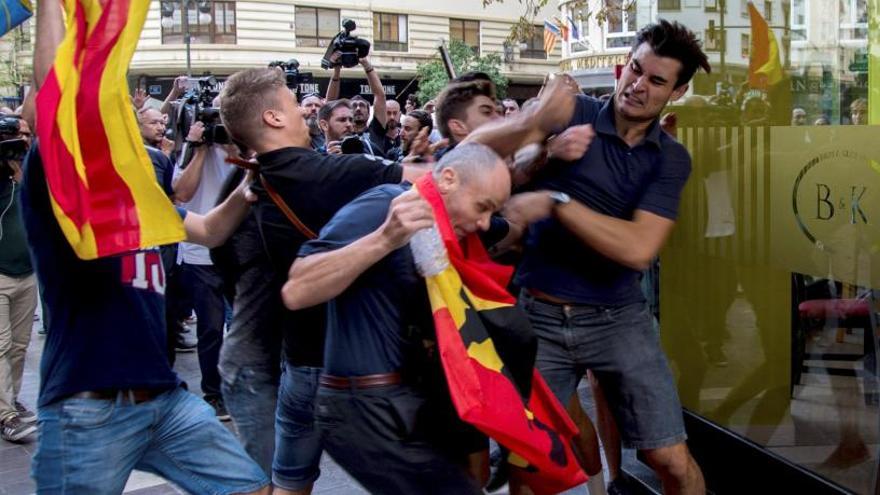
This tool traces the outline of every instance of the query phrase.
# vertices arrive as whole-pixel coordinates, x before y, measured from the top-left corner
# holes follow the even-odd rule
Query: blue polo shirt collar
[[[600,110],[597,116],[595,126],[596,132],[613,136],[619,137],[616,129],[614,115],[614,105],[613,107],[614,97],[608,99]],[[659,123],[659,119],[655,119],[650,126],[643,141],[638,146],[646,142],[652,143],[659,148],[660,146],[661,129]]]

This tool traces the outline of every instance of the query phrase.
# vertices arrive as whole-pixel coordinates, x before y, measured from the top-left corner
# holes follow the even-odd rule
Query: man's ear
[[[275,128],[279,128],[284,127],[286,123],[286,119],[284,115],[279,111],[274,109],[268,109],[263,112],[261,116],[263,122],[270,127]]]
[[[470,133],[468,126],[462,121],[458,119],[450,119],[448,122],[448,127],[450,132],[453,136],[458,135],[466,135]]]
[[[329,123],[325,120],[318,120],[318,124],[319,128],[322,132],[322,133],[326,133],[329,129]]]
[[[458,187],[459,179],[456,172],[452,167],[447,167],[441,171],[436,181],[438,191],[442,194],[446,194]]]
[[[682,97],[687,91],[690,85],[686,83],[674,89],[670,96],[669,101],[675,101]]]

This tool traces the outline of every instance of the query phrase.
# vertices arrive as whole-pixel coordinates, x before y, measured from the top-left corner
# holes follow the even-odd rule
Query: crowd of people
[[[412,185],[428,173],[460,240],[475,234],[497,259],[518,265],[511,287],[531,324],[537,344],[535,365],[581,430],[574,442],[591,493],[627,493],[620,471],[620,446],[641,450],[668,493],[704,493],[702,474],[686,447],[681,405],[638,280],[674,228],[681,191],[691,170],[687,150],[661,129],[660,115],[668,103],[683,96],[695,71],[710,67],[693,33],[680,24],[661,21],[640,30],[613,96],[600,100],[584,96],[570,76],[551,77],[538,96],[523,103],[497,97],[491,78],[478,72],[460,75],[430,102],[388,100],[368,56],[359,61],[374,98],[340,98],[341,67],[334,68],[327,94],[297,95],[277,68],[252,68],[231,75],[214,103],[230,141],[216,142],[206,123],[195,122],[177,139],[167,134],[187,81],[178,77],[162,105],[149,106],[141,92],[133,97],[139,128],[159,185],[177,206],[188,241],[91,261],[77,259],[53,216],[38,143],[32,143],[24,161],[9,160],[12,177],[4,182],[0,266],[0,418],[4,440],[17,441],[39,432],[32,470],[39,493],[120,493],[132,468],[155,472],[191,493],[312,493],[324,451],[371,493],[482,493],[489,479],[490,439],[456,415],[436,353],[428,294],[408,246],[414,234],[435,224],[430,206]],[[36,416],[17,401],[39,284],[47,328]],[[37,20],[36,88],[41,84],[64,30],[58,5],[39,3]],[[189,393],[173,369],[175,353],[197,348],[204,400]],[[598,430],[580,407],[575,388],[584,377],[591,382],[597,402]],[[508,473],[511,493],[533,492],[502,453],[498,471]],[[16,137],[28,138],[34,114],[29,101],[15,119]],[[611,479],[603,479],[598,438],[602,438]],[[183,323],[195,311],[197,344]],[[232,418],[237,437],[219,422]]]

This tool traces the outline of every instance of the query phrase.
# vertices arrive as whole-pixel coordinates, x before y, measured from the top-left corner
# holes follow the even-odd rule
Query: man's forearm
[[[210,248],[218,246],[224,243],[238,227],[249,210],[250,205],[246,199],[244,190],[247,186],[242,183],[227,199],[204,215],[188,213],[184,223],[188,241],[206,246]]]
[[[202,171],[207,152],[205,144],[196,148],[188,165],[181,163],[185,167],[177,178],[173,181],[172,186],[176,199],[186,202],[192,199],[198,189],[201,179]],[[193,145],[187,142],[188,147]],[[183,153],[183,160],[185,157],[185,153]]]
[[[293,264],[289,273],[289,277],[282,290],[282,297],[287,308],[293,310],[302,309],[326,302],[342,293],[346,289],[365,271],[392,251],[391,247],[383,239],[380,233],[376,231],[345,247],[332,251],[299,258]]]
[[[373,117],[381,124],[384,129],[387,124],[386,98],[383,86],[377,72],[370,62],[368,61],[363,64],[369,86],[374,96],[373,105]]]
[[[601,214],[576,201],[570,203],[556,207],[556,216],[562,225],[585,244],[604,256],[620,264],[636,270],[645,270],[657,255],[672,228],[673,222],[651,214],[654,218],[649,227],[638,224],[640,217],[647,213],[636,212],[636,218],[632,221],[625,220]]]
[[[334,71],[329,83],[325,97],[326,102],[332,101],[338,99],[340,91],[341,81],[341,66],[334,67]]]
[[[33,65],[33,76],[35,89],[39,89],[42,85],[54,62],[57,46],[63,41],[65,31],[62,8],[60,2],[47,1],[37,2],[37,29]]]
[[[464,142],[474,142],[483,144],[491,148],[501,157],[507,157],[513,155],[519,148],[528,144],[540,142],[545,139],[546,133],[540,130],[526,114],[521,112],[515,116],[483,125],[468,135]]]
[[[173,87],[164,101],[159,111],[164,114],[169,114],[173,108],[173,102],[180,96]]]

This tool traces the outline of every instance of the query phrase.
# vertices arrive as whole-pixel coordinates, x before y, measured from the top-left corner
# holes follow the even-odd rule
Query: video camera
[[[231,140],[220,118],[219,109],[213,107],[213,101],[219,94],[218,83],[212,75],[196,79],[196,84],[184,94],[178,107],[177,124],[179,135],[185,138],[194,122],[202,122],[205,126],[203,137],[204,142],[209,145],[216,144],[230,144]]]
[[[344,29],[332,39],[321,61],[321,67],[326,70],[334,67],[341,66],[347,68],[351,68],[358,64],[359,59],[366,57],[369,53],[370,49],[370,41],[358,38],[350,33],[356,29],[356,25],[354,21],[350,19],[345,19],[342,25]],[[331,62],[330,58],[335,52],[339,52],[340,56],[335,62]]]
[[[285,75],[286,82],[286,86],[298,94],[299,92],[299,86],[302,82],[307,84],[313,82],[313,74],[301,72],[299,70],[299,62],[295,59],[291,59],[287,61],[273,61],[268,64],[269,69],[277,67],[282,69]]]
[[[5,179],[13,175],[13,170],[9,162],[14,161],[22,162],[28,150],[28,144],[25,139],[19,138],[20,130],[20,119],[16,117],[0,114],[0,178]]]

